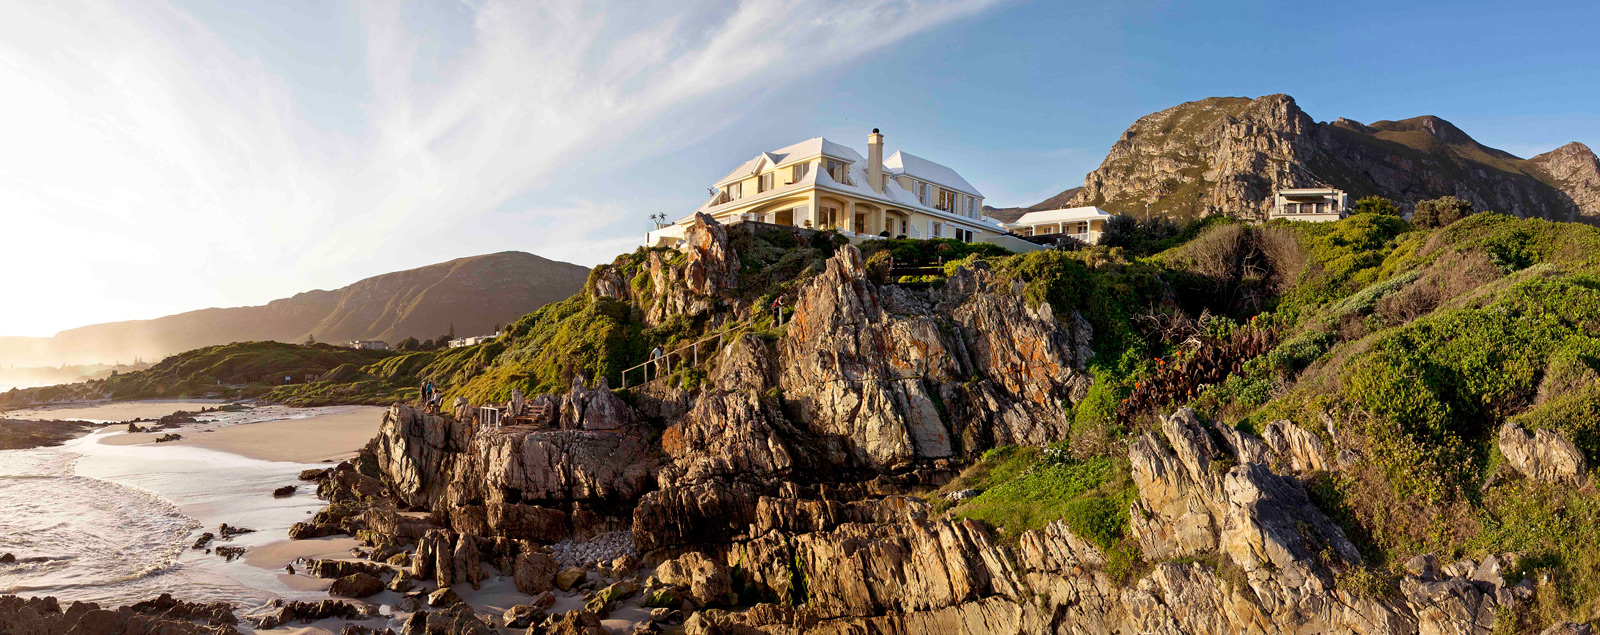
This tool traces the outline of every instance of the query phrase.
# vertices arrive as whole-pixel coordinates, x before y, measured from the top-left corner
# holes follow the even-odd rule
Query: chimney
[[[867,171],[869,187],[880,193],[884,191],[883,159],[883,138],[878,129],[874,128],[868,138],[868,162]]]

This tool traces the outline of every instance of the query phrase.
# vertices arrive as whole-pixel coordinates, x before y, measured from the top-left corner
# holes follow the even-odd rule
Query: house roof
[[[948,189],[957,190],[981,198],[982,194],[955,171],[947,166],[898,150],[884,161],[884,167],[889,173],[897,175],[903,174],[939,185]]]
[[[1019,227],[1061,222],[1071,222],[1111,218],[1111,214],[1092,206],[1079,207],[1037,211],[1026,213],[1013,222],[1005,224],[1009,227]]]
[[[849,147],[833,142],[822,137],[816,137],[770,152],[764,152],[750,159],[715,183],[715,187],[755,175],[764,168],[770,166],[775,167],[794,161],[821,155],[831,156],[850,162],[863,162],[862,157]]]

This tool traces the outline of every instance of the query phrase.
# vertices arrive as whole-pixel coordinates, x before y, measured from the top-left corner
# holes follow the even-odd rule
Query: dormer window
[[[956,194],[948,190],[941,190],[939,193],[939,202],[938,209],[949,212],[955,212],[955,207]]]
[[[758,183],[758,192],[765,192],[774,189],[775,177],[775,172],[769,172],[759,176]]]
[[[737,200],[742,198],[742,182],[737,182],[725,186],[723,190],[723,200],[728,201]]]
[[[830,177],[836,182],[842,184],[848,184],[848,164],[839,161],[831,160],[826,160],[825,167]]]
[[[920,181],[916,183],[917,191],[917,196],[920,202],[924,205],[930,205],[930,184]]]
[[[808,175],[810,164],[809,162],[804,162],[793,165],[791,168],[792,173],[790,183],[796,183],[801,181]]]

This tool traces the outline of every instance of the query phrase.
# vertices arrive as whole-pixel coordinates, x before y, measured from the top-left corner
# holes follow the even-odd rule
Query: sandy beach
[[[102,422],[119,422],[137,419],[155,419],[180,411],[197,411],[205,407],[215,406],[225,402],[218,400],[141,400],[143,401],[111,402],[92,404],[73,404],[57,406],[48,406],[7,411],[3,413],[4,418],[38,420],[82,420]]]
[[[265,461],[312,463],[341,460],[351,456],[375,435],[381,423],[383,409],[378,407],[354,407],[348,411],[318,415],[302,418],[214,427],[187,428],[178,431],[184,438],[165,444],[206,448]],[[102,444],[122,446],[152,443],[168,431],[122,434],[102,440]]]

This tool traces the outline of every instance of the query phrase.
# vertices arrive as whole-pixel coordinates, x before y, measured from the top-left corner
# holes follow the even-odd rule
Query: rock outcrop
[[[740,263],[731,246],[726,228],[707,214],[697,213],[694,222],[686,231],[683,244],[680,248],[684,262],[680,267],[671,262],[671,258],[661,252],[650,252],[648,267],[654,297],[645,319],[652,325],[658,325],[677,315],[693,317],[706,315],[720,305],[724,292],[737,287]]]
[[[1003,541],[982,523],[950,517],[920,498],[989,448],[1011,444],[1039,446],[1070,438],[1067,409],[1089,392],[1092,331],[1084,319],[1025,301],[1021,287],[979,264],[958,269],[942,288],[923,292],[873,282],[856,247],[844,245],[794,291],[794,315],[779,333],[740,333],[706,363],[707,379],[691,391],[640,390],[623,397],[577,380],[566,394],[538,397],[560,408],[551,429],[477,429],[453,418],[394,407],[362,457],[324,479],[356,492],[370,471],[388,500],[327,520],[410,564],[404,578],[437,587],[424,610],[407,619],[408,632],[475,632],[478,627],[448,595],[449,585],[480,585],[493,573],[509,576],[523,594],[587,592],[585,609],[545,617],[549,603],[506,616],[538,632],[601,633],[600,618],[637,592],[659,615],[691,633],[1220,633],[1317,632],[1486,634],[1499,615],[1525,609],[1533,583],[1505,578],[1512,554],[1445,566],[1425,560],[1398,578],[1373,570],[1341,528],[1313,504],[1299,478],[1340,469],[1343,441],[1289,421],[1271,422],[1257,435],[1206,422],[1187,409],[1173,413],[1126,447],[1133,485],[1126,539],[1111,545],[1085,539],[1060,520]],[[683,292],[660,318],[692,314],[715,323],[718,303],[734,303],[731,247],[714,222],[696,224],[694,285],[685,262],[658,261]],[[656,575],[634,574],[641,558]],[[613,279],[594,290],[621,293]],[[425,587],[405,600],[420,603]]]
[[[1508,422],[1501,427],[1498,436],[1498,445],[1508,464],[1525,477],[1546,482],[1576,484],[1581,480],[1586,468],[1586,459],[1572,441],[1559,432],[1546,429],[1538,429],[1530,433],[1517,424]]]
[[[1211,98],[1185,103],[1141,118],[1125,131],[1096,170],[1088,174],[1069,206],[1094,205],[1113,212],[1161,212],[1181,217],[1227,214],[1264,219],[1276,190],[1293,187],[1337,186],[1355,198],[1379,194],[1409,207],[1418,201],[1450,195],[1469,200],[1477,209],[1558,220],[1600,219],[1600,166],[1587,147],[1574,143],[1528,160],[1480,144],[1448,122],[1433,116],[1365,124],[1342,118],[1330,123],[1315,123],[1287,94],[1255,98]]]
[[[10,595],[0,596],[0,632],[21,635],[112,635],[131,634],[154,635],[237,635],[238,620],[227,603],[204,604],[179,601],[165,593],[158,598],[113,610],[104,609],[94,602],[73,602],[63,608],[53,596],[22,598]]]

